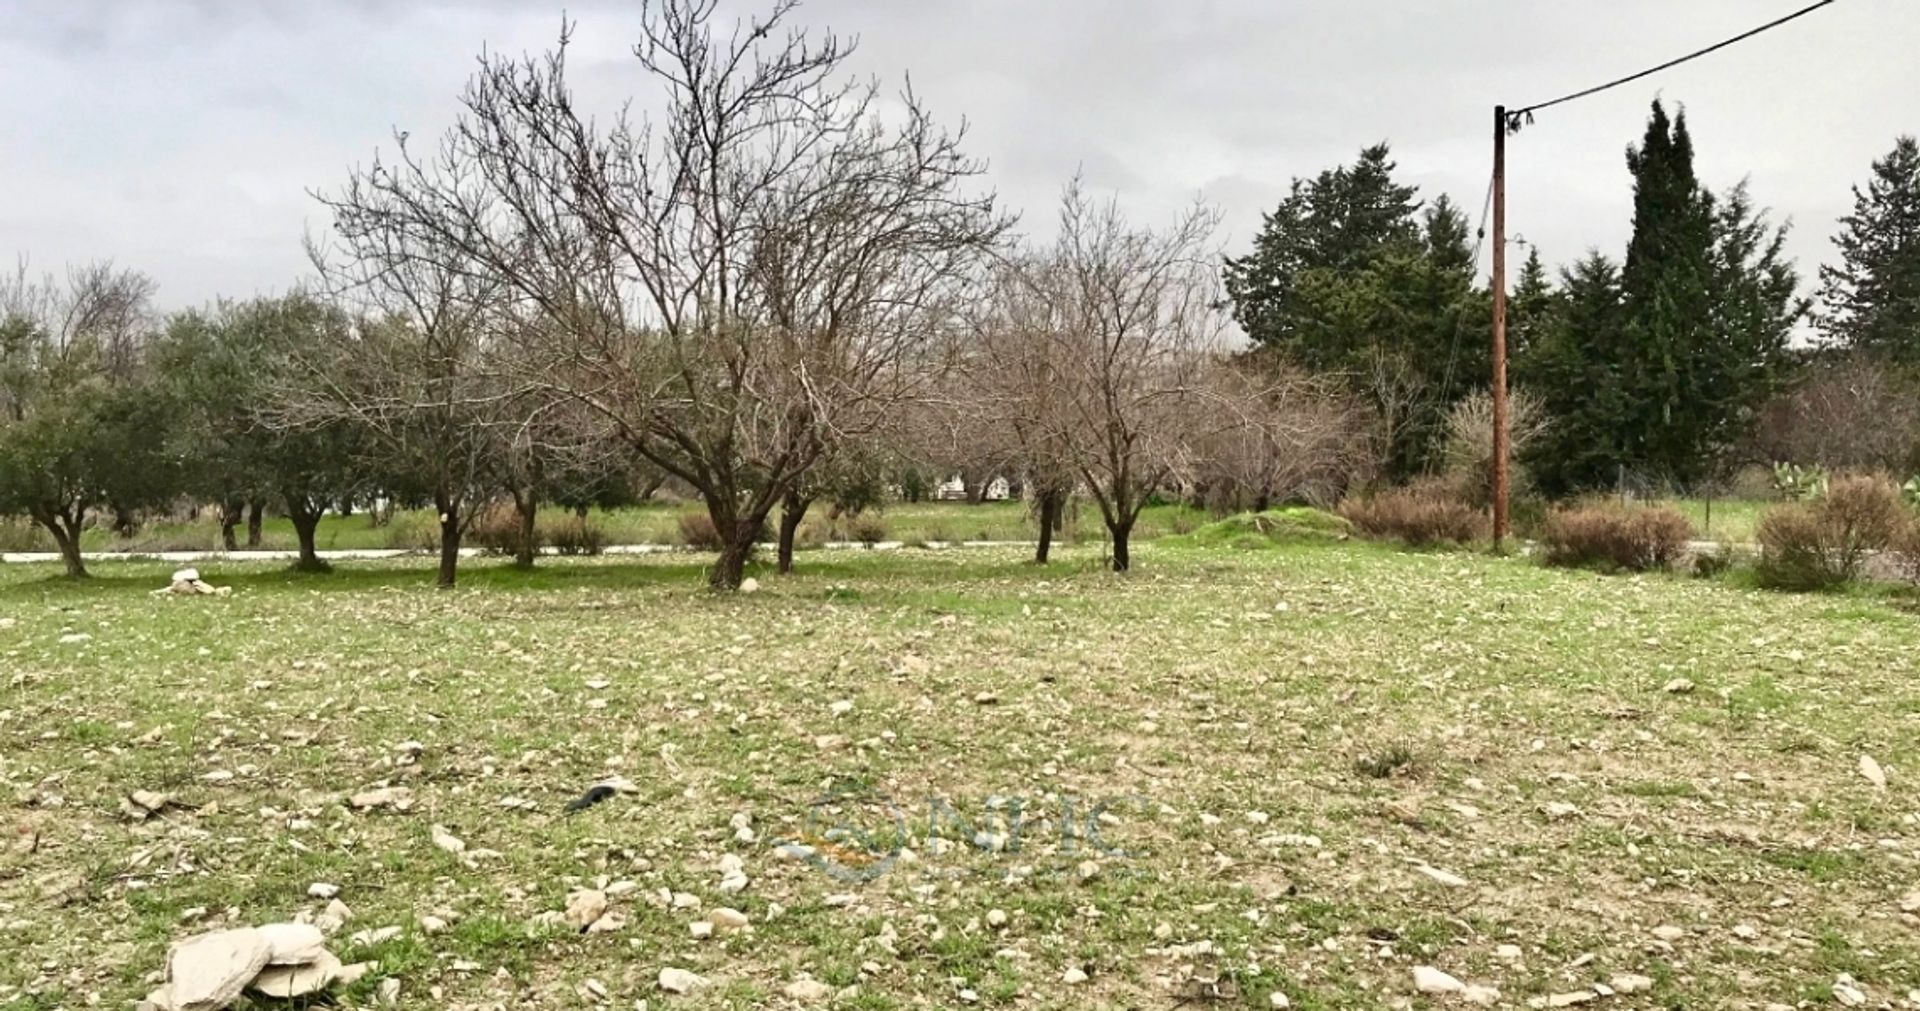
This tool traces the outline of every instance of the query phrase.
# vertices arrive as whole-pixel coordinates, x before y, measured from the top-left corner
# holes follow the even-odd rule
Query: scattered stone
[[[1867,995],[1855,985],[1855,981],[1849,976],[1843,975],[1836,980],[1831,990],[1835,1000],[1843,1006],[1852,1007],[1859,1007],[1867,1003]]]
[[[568,897],[564,915],[565,922],[577,930],[584,931],[607,912],[609,901],[605,893],[597,890],[582,890],[571,893]]]
[[[440,917],[429,914],[424,914],[417,917],[417,923],[423,933],[430,935],[442,933],[448,929],[448,923]]]
[[[802,978],[789,983],[783,990],[783,994],[789,999],[805,1003],[814,1003],[826,1000],[835,993],[833,987],[820,981],[808,978]]]
[[[1292,1007],[1290,999],[1285,993],[1278,991],[1269,993],[1268,1006],[1275,1011],[1287,1011]]]
[[[1920,890],[1916,890],[1904,896],[1899,903],[1899,908],[1904,912],[1920,912]]]
[[[999,697],[996,693],[990,692],[982,692],[977,694],[973,698],[973,702],[977,705],[993,705],[999,703]]]
[[[1090,881],[1098,877],[1101,872],[1101,867],[1096,861],[1088,860],[1078,864],[1077,871],[1079,878],[1082,882]]]
[[[79,644],[87,642],[91,640],[92,636],[86,633],[68,633],[60,636],[58,640],[60,644],[66,645]]]
[[[409,809],[413,802],[412,791],[406,787],[388,787],[356,793],[349,798],[349,804],[352,808],[360,810],[371,810],[390,807],[403,811]]]
[[[1887,784],[1887,778],[1883,768],[1872,756],[1863,754],[1859,760],[1858,766],[1860,774],[1878,789],[1885,789]]]
[[[342,966],[337,957],[321,948],[311,962],[270,966],[253,979],[250,988],[266,996],[285,999],[309,996],[326,988],[337,980]]]
[[[1608,984],[1620,994],[1632,994],[1651,990],[1654,985],[1654,979],[1643,975],[1628,973],[1621,973],[1612,977]]]
[[[1447,887],[1464,887],[1468,885],[1467,881],[1447,871],[1424,864],[1416,864],[1415,869],[1435,882]]]
[[[714,924],[707,921],[693,921],[689,926],[691,936],[696,939],[708,939],[714,934]]]
[[[1592,990],[1559,993],[1541,997],[1530,998],[1528,1006],[1534,1008],[1559,1008],[1576,1006],[1596,1000],[1600,996]]]
[[[746,914],[737,910],[725,907],[715,908],[710,912],[708,918],[718,932],[725,933],[746,929],[749,924],[749,919]]]
[[[379,928],[371,928],[359,931],[350,936],[349,942],[355,946],[368,947],[379,945],[398,937],[402,932],[402,928],[395,926],[390,926]]]
[[[1653,929],[1652,934],[1656,939],[1669,943],[1673,943],[1685,936],[1685,930],[1676,926],[1668,925],[1662,925]]]
[[[1461,998],[1467,1003],[1479,1006],[1493,1006],[1499,1001],[1500,995],[1498,988],[1477,984],[1467,986],[1461,993]]]
[[[251,927],[210,932],[187,939],[174,947],[167,961],[167,974],[173,1005],[178,1011],[216,1011],[234,1002],[245,988],[266,967],[271,951],[267,937]]]
[[[466,845],[464,841],[453,835],[443,826],[437,824],[430,827],[431,838],[434,845],[444,851],[456,855],[464,853],[466,849]]]
[[[717,889],[724,894],[737,894],[745,890],[749,885],[750,881],[746,874],[737,868],[724,873]]]
[[[990,928],[1001,929],[1007,925],[1009,918],[1007,913],[1000,909],[996,908],[990,910],[986,915],[986,922]]]
[[[1440,995],[1462,993],[1466,987],[1460,980],[1436,968],[1428,966],[1416,966],[1413,970],[1413,979],[1416,990],[1422,993]]]
[[[123,810],[136,820],[143,820],[163,812],[174,804],[173,798],[166,794],[144,790],[135,790],[126,797]]]
[[[1086,972],[1077,967],[1073,967],[1066,970],[1062,976],[1062,982],[1068,985],[1076,985],[1086,982],[1089,977]]]
[[[1524,956],[1521,948],[1512,944],[1501,944],[1495,950],[1496,957],[1504,961],[1518,961]]]
[[[749,577],[742,580],[738,588],[739,592],[743,594],[752,594],[760,591],[760,585],[755,577]]]
[[[1753,940],[1759,937],[1759,930],[1750,924],[1741,923],[1736,925],[1732,928],[1732,932],[1735,937],[1744,940]]]
[[[831,704],[829,708],[831,715],[836,717],[843,716],[852,711],[854,707],[853,703],[849,700],[837,700]]]
[[[1687,694],[1696,690],[1694,682],[1686,678],[1675,678],[1666,683],[1663,689],[1667,694]]]
[[[322,932],[314,925],[288,922],[268,924],[257,928],[260,934],[265,937],[269,946],[268,966],[304,965],[313,962],[326,954]]]
[[[1543,814],[1551,821],[1559,821],[1575,817],[1580,814],[1580,809],[1571,803],[1561,802],[1549,802],[1542,807]]]
[[[669,993],[684,995],[689,994],[707,985],[708,980],[690,971],[679,968],[670,967],[661,969],[658,978],[658,984],[661,989]]]
[[[588,934],[596,934],[617,932],[625,927],[628,921],[625,915],[617,911],[609,911],[594,921],[585,929]]]
[[[377,987],[376,994],[376,999],[379,1004],[389,1007],[397,1005],[399,1000],[401,989],[400,979],[393,977],[388,977],[381,980]]]

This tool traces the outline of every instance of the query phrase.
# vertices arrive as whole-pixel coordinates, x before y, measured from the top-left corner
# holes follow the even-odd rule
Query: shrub
[[[602,553],[606,544],[606,532],[597,524],[583,517],[571,517],[547,529],[544,534],[545,539],[558,554],[565,556],[594,556]]]
[[[1701,551],[1695,554],[1692,560],[1694,577],[1706,579],[1716,577],[1732,569],[1737,559],[1736,551],[1732,543],[1720,542],[1710,549]]]
[[[1755,572],[1762,586],[1786,590],[1811,590],[1841,585],[1854,580],[1870,552],[1898,546],[1911,522],[1896,486],[1884,477],[1856,476],[1831,480],[1824,497],[1811,502],[1777,506],[1763,515],[1756,531],[1761,555]]]
[[[1445,544],[1467,544],[1487,538],[1490,530],[1489,516],[1465,502],[1445,481],[1428,480],[1380,492],[1366,498],[1345,500],[1337,512],[1352,524],[1361,535],[1370,539],[1395,541],[1417,547]]]
[[[474,517],[465,536],[465,542],[479,549],[485,554],[510,557],[518,555],[521,544],[520,516],[511,502],[495,502],[483,507]],[[533,535],[535,549],[540,548],[541,532],[536,528]]]
[[[717,529],[710,516],[704,513],[689,512],[680,514],[678,518],[678,530],[681,541],[691,547],[704,550],[719,551],[723,545]]]
[[[13,552],[34,552],[53,551],[55,546],[51,538],[39,527],[24,519],[0,517],[0,551]]]
[[[1642,571],[1669,567],[1685,553],[1692,531],[1690,522],[1678,512],[1666,507],[1630,508],[1615,504],[1599,504],[1555,510],[1544,522],[1539,539],[1543,559],[1548,565]]]
[[[400,550],[421,551],[437,551],[439,547],[439,525],[436,517],[429,512],[407,512],[394,514],[387,523],[385,537],[387,547]]]
[[[869,547],[887,539],[888,528],[884,519],[877,515],[867,512],[863,512],[848,519],[846,526],[849,539],[862,543]]]
[[[1229,547],[1241,550],[1260,549],[1282,544],[1344,540],[1352,535],[1354,528],[1350,522],[1338,516],[1310,507],[1296,506],[1256,513],[1244,513],[1201,526],[1190,533],[1169,537],[1168,544],[1199,547]]]

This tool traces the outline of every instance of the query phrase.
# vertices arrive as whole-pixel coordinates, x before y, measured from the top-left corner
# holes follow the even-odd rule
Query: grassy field
[[[201,567],[231,597],[150,597],[166,565],[103,562],[94,581],[67,584],[46,567],[0,567],[0,796],[10,828],[0,860],[0,1008],[123,1007],[149,990],[170,941],[220,924],[264,922],[322,910],[308,886],[333,882],[353,915],[334,948],[378,967],[345,995],[356,1006],[391,978],[404,1008],[800,1006],[785,991],[808,974],[831,990],[815,1007],[1223,1007],[1368,1008],[1430,1006],[1412,987],[1413,966],[1435,966],[1514,1005],[1632,975],[1652,982],[1591,1006],[1697,1008],[1831,1003],[1843,977],[1873,1006],[1912,1006],[1920,975],[1920,921],[1900,903],[1919,887],[1920,626],[1883,597],[1773,595],[1673,577],[1605,577],[1468,554],[1402,553],[1350,543],[1241,552],[1144,545],[1130,577],[1101,572],[1091,546],[1042,571],[1011,550],[812,555],[753,595],[709,596],[693,557],[562,562],[528,573],[477,563],[454,592],[431,591],[420,562],[356,564],[317,578],[239,564]],[[623,927],[589,934],[534,923],[580,888],[608,888]],[[563,805],[608,774],[628,778],[636,790],[569,817]],[[135,789],[169,792],[182,805],[148,821],[124,817],[120,797]],[[696,940],[690,927],[720,905],[746,912],[751,930]],[[408,809],[352,810],[350,795],[389,784],[412,791]],[[712,984],[686,998],[659,992],[664,967],[687,968]],[[725,854],[743,859],[747,889],[720,891]],[[785,839],[818,844],[813,861],[780,855]],[[1884,790],[1857,771],[1863,754],[1887,768]],[[467,844],[461,856],[435,846],[434,825]],[[359,944],[353,931],[392,926],[398,936]]]
[[[989,502],[976,505],[954,502],[926,503],[896,503],[865,515],[888,539],[908,542],[984,540],[1032,540],[1037,533],[1027,502]],[[389,524],[374,526],[365,515],[323,517],[315,535],[318,550],[408,548],[429,549],[437,545],[437,523],[430,509],[397,514]],[[220,528],[211,510],[194,522],[150,522],[131,538],[120,538],[110,530],[95,527],[84,534],[83,548],[96,552],[213,551],[221,548]],[[699,505],[662,503],[590,513],[592,522],[603,530],[610,544],[679,544],[682,540],[678,524],[681,514],[700,512]],[[1209,519],[1203,512],[1180,505],[1151,506],[1144,511],[1133,536],[1144,541],[1191,529]],[[0,521],[0,551],[51,551],[55,547],[45,533],[22,520]],[[825,507],[815,507],[803,528],[803,541],[856,540],[850,520],[829,518]],[[1067,542],[1104,540],[1107,534],[1095,505],[1076,504],[1064,535]],[[293,528],[284,517],[267,517],[263,524],[262,549],[291,550],[298,547]],[[544,525],[571,521],[571,511],[544,509],[539,522]]]

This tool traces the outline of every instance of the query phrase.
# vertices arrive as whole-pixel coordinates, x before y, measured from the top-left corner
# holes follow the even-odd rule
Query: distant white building
[[[936,488],[934,498],[942,500],[964,500],[966,496],[966,486],[961,476],[955,475],[943,482]],[[1010,498],[1010,483],[1004,478],[997,477],[991,480],[985,490],[984,499],[991,501],[1002,501]]]

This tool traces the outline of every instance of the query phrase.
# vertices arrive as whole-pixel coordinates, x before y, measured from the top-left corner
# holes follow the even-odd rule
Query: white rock
[[[834,717],[842,716],[852,711],[854,707],[853,703],[849,700],[838,700],[829,705],[830,712]]]
[[[1467,986],[1461,993],[1461,999],[1467,1003],[1479,1006],[1493,1006],[1499,1001],[1500,991],[1494,987],[1476,984]]]
[[[401,990],[401,981],[395,977],[388,977],[381,980],[377,987],[376,996],[376,1001],[383,1006],[391,1007],[397,1005]]]
[[[413,799],[410,787],[387,787],[353,794],[349,799],[350,807],[362,810],[371,810],[390,807],[400,810],[405,810],[411,807]]]
[[[432,843],[443,851],[453,854],[461,854],[467,849],[464,841],[453,835],[443,826],[437,824],[430,827]]]
[[[325,954],[323,933],[312,924],[284,922],[264,925],[256,929],[267,939],[269,947],[268,966],[298,965],[311,963]]]
[[[1062,982],[1068,985],[1076,985],[1087,981],[1088,975],[1081,968],[1074,967],[1066,970],[1062,976]]]
[[[271,997],[286,999],[306,996],[318,992],[333,984],[343,966],[334,955],[322,949],[311,963],[270,966],[259,973],[250,984],[251,989]]]
[[[744,859],[736,854],[724,854],[719,860],[716,868],[723,873],[740,872],[744,870]]]
[[[365,947],[382,944],[399,936],[402,932],[402,928],[394,926],[371,928],[359,931],[350,936],[349,941],[353,945]]]
[[[1512,944],[1501,944],[1495,950],[1496,957],[1504,961],[1517,961],[1523,957],[1523,952],[1521,948]]]
[[[789,999],[806,1003],[813,1003],[827,1000],[836,992],[830,985],[814,979],[798,979],[788,984],[783,990],[783,994]]]
[[[1424,864],[1417,864],[1415,869],[1435,882],[1447,887],[1464,887],[1469,883],[1464,879],[1447,871]]]
[[[719,907],[710,912],[708,918],[717,931],[724,933],[745,929],[749,924],[749,919],[746,914],[735,909],[724,907]]]
[[[1686,935],[1685,930],[1676,926],[1668,925],[1662,925],[1653,929],[1652,934],[1657,939],[1669,943],[1674,943]]]
[[[756,578],[751,577],[742,580],[738,588],[740,593],[747,594],[759,592],[760,586]]]
[[[1433,994],[1456,994],[1465,991],[1465,984],[1456,978],[1436,968],[1428,966],[1416,966],[1413,970],[1413,979],[1416,990],[1422,993]]]
[[[1906,894],[1899,902],[1899,908],[1904,912],[1920,912],[1920,889]]]
[[[1887,778],[1883,769],[1880,765],[1872,756],[1863,754],[1860,758],[1858,763],[1859,773],[1878,789],[1885,789],[1887,782]]]
[[[308,897],[316,899],[333,899],[341,892],[340,885],[324,882],[317,882],[310,884],[307,893]]]
[[[431,935],[442,933],[448,929],[449,923],[440,917],[429,914],[424,914],[417,917],[417,922],[423,933]]]
[[[691,936],[696,939],[703,939],[710,938],[714,932],[714,924],[707,921],[693,921],[689,926]]]
[[[1556,801],[1545,804],[1541,810],[1549,820],[1557,821],[1571,818],[1580,814],[1580,808],[1570,803]]]
[[[170,581],[175,583],[186,582],[190,583],[200,581],[201,577],[196,568],[184,568],[173,572]]]
[[[1841,981],[1834,984],[1832,988],[1832,993],[1836,1001],[1844,1006],[1851,1007],[1858,1007],[1864,1005],[1867,1001],[1867,996],[1863,991],[1849,982]]]
[[[1643,975],[1628,973],[1620,973],[1610,978],[1609,985],[1620,994],[1631,994],[1651,990],[1654,985],[1654,979]]]
[[[1663,690],[1670,694],[1685,694],[1693,692],[1696,686],[1689,678],[1674,678],[1665,684]]]
[[[1276,1011],[1286,1011],[1292,1007],[1290,999],[1285,993],[1278,991],[1269,993],[1268,1006]]]
[[[597,890],[581,890],[569,894],[564,915],[566,923],[578,930],[585,930],[605,914],[609,905],[609,901],[605,893]]]
[[[234,1002],[243,990],[266,965],[271,952],[267,938],[251,927],[210,932],[187,939],[173,948],[167,961],[167,976],[174,1005],[178,1011],[215,1011]]]
[[[750,880],[743,871],[735,870],[725,874],[717,887],[722,894],[737,894],[745,890],[749,886]]]
[[[680,968],[670,967],[661,969],[658,978],[658,985],[664,991],[675,994],[688,994],[708,985],[708,980],[690,971]]]
[[[986,924],[995,929],[1003,928],[1007,925],[1009,918],[1007,913],[1000,909],[996,908],[990,910],[986,915]]]

